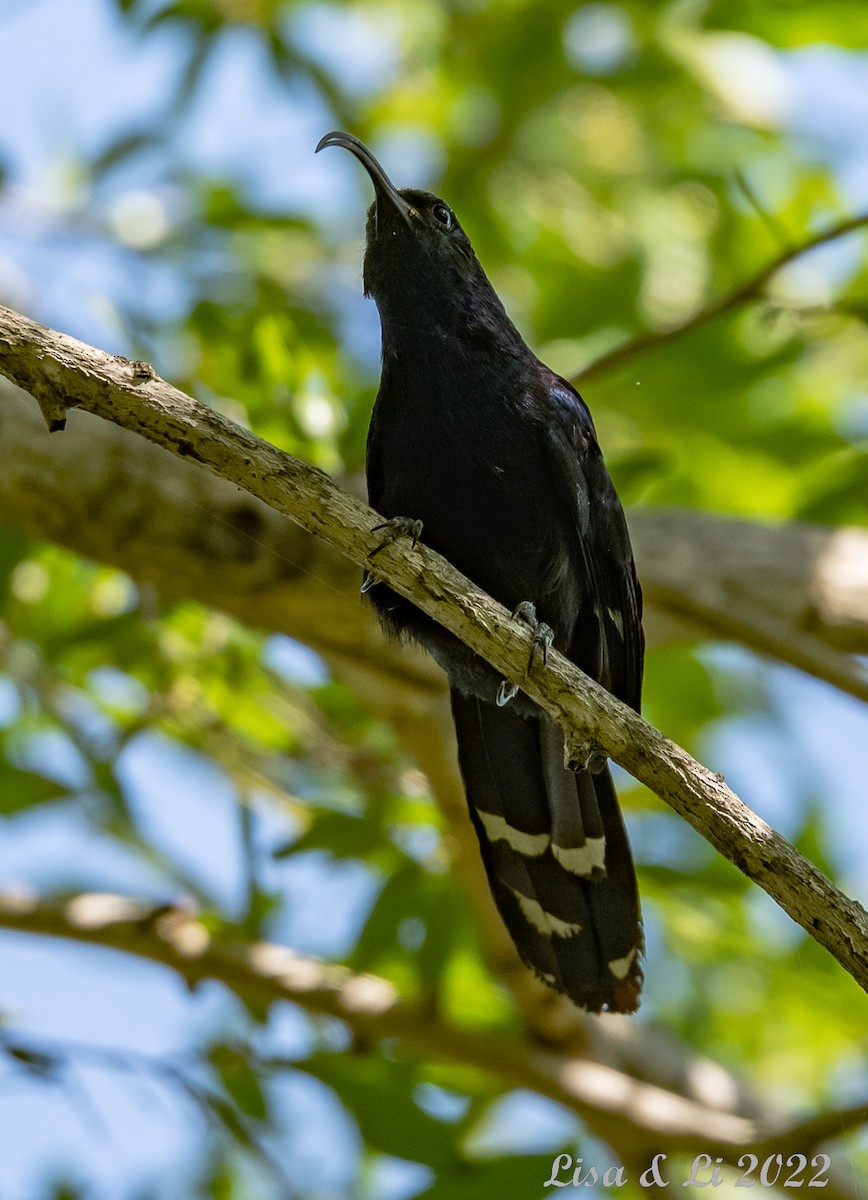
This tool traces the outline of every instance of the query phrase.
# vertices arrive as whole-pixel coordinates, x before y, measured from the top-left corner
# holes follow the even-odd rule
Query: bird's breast
[[[553,562],[567,553],[564,541],[572,535],[551,518],[558,505],[540,437],[508,382],[498,391],[468,372],[461,385],[439,388],[431,377],[406,380],[399,389],[387,376],[377,401],[369,437],[367,461],[370,503],[386,517],[406,516],[423,521],[423,540],[507,606],[539,595],[543,580],[551,575]]]

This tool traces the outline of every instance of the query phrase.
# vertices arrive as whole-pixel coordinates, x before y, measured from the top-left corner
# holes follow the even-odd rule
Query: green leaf
[[[268,1106],[266,1096],[258,1077],[241,1048],[229,1044],[219,1043],[212,1046],[209,1057],[225,1089],[240,1112],[257,1121],[265,1121],[268,1115]]]
[[[275,857],[284,858],[312,851],[322,850],[339,859],[354,858],[364,858],[383,847],[383,831],[379,824],[367,818],[344,813],[322,811],[315,814],[307,830],[295,840],[277,851]]]
[[[0,597],[5,597],[9,586],[10,578],[16,566],[26,557],[33,547],[33,541],[19,532],[4,525],[0,525]]]
[[[123,135],[112,140],[105,148],[91,163],[91,170],[95,177],[103,176],[116,167],[122,165],[142,151],[151,149],[159,145],[159,134],[149,126],[144,128],[132,130]]]
[[[540,1200],[551,1195],[551,1190],[545,1188],[545,1182],[550,1176],[553,1156],[539,1154],[510,1156],[496,1159],[471,1161],[466,1159],[455,1160],[451,1167],[441,1169],[434,1183],[419,1195],[418,1200],[501,1200],[506,1196],[520,1197],[524,1200]]]
[[[0,813],[8,815],[47,803],[64,799],[73,794],[66,786],[37,773],[19,769],[6,762],[0,762]]]
[[[207,1100],[208,1109],[234,1140],[239,1145],[247,1149],[255,1149],[255,1143],[250,1132],[235,1106],[230,1102],[216,1095],[210,1095]]]
[[[421,1109],[413,1098],[413,1090],[417,1082],[416,1069],[410,1064],[367,1056],[318,1054],[304,1061],[300,1067],[331,1087],[352,1115],[366,1144],[381,1153],[427,1164],[438,1170],[455,1161],[455,1125],[436,1120]]]

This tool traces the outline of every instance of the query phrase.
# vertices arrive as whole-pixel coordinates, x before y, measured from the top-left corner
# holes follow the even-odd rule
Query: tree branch
[[[375,676],[387,677],[401,692],[400,702],[416,707],[443,691],[443,676],[430,658],[383,639],[366,605],[357,603],[358,570],[327,545],[237,488],[127,431],[87,414],[80,415],[59,438],[49,438],[29,397],[0,378],[0,436],[6,455],[0,478],[0,514],[13,526],[129,572],[137,581],[152,582],[163,596],[192,598],[232,614],[261,629],[285,632],[307,643],[342,669],[365,675],[365,692]],[[791,642],[801,647],[797,666],[828,682],[839,681],[849,692],[865,685],[853,655],[868,655],[868,531],[857,527],[837,529],[801,523],[771,524],[691,510],[642,507],[629,513],[631,535],[644,594],[647,644],[687,638],[737,636],[742,645],[795,664]],[[363,495],[363,481],[354,476],[337,482],[352,493]],[[726,626],[734,611],[739,613],[738,630]]]
[[[377,556],[377,575],[464,641],[509,679],[513,679],[564,728],[569,763],[583,763],[593,750],[602,750],[655,792],[772,897],[868,991],[868,915],[727,788],[721,776],[713,774],[557,653],[525,674],[531,648],[532,633],[436,554],[421,544],[415,548],[392,545]],[[66,408],[83,407],[227,478],[330,543],[361,566],[379,546],[377,513],[338,488],[324,473],[275,448],[126,359],[115,358],[0,307],[0,372],[36,396],[50,429],[58,427]]]
[[[573,374],[571,381],[574,385],[584,384],[616,369],[637,358],[661,348],[676,340],[696,331],[717,318],[760,296],[764,287],[777,272],[794,260],[820,246],[834,241],[868,224],[868,213],[863,213],[837,223],[814,235],[799,245],[788,248],[753,276],[732,291],[718,298],[683,321],[666,329],[642,334],[625,342],[599,357],[584,368]]]
[[[428,777],[450,833],[453,862],[481,921],[489,966],[514,991],[529,1027],[558,1042],[575,1036],[578,1014],[571,1004],[562,1005],[521,966],[491,902],[458,774],[444,676],[430,657],[382,637],[368,606],[358,601],[359,570],[327,545],[234,485],[117,426],[82,411],[59,437],[49,437],[31,397],[0,378],[0,440],[4,448],[4,468],[0,475],[0,513],[15,527],[131,573],[138,582],[152,583],[163,598],[186,597],[225,611],[252,626],[298,638],[322,655],[334,675],[348,683],[396,733]],[[837,530],[803,524],[765,524],[689,510],[639,509],[630,514],[631,532],[646,600],[645,626],[649,644],[680,638],[739,636],[743,644],[791,658],[790,640],[809,638],[813,659],[799,664],[828,680],[831,669],[855,672],[859,665],[844,650],[868,654],[868,531],[855,528]],[[774,644],[759,641],[757,625],[774,632]],[[361,494],[364,483],[353,476],[344,485]],[[743,618],[737,630],[731,626],[733,612]]]
[[[513,992],[528,1030],[548,1044],[575,1049],[608,1029],[605,1021],[587,1022],[574,1006],[537,981],[522,965],[491,900],[459,775],[444,675],[428,655],[382,637],[368,606],[358,601],[359,570],[329,546],[226,480],[89,413],[79,412],[61,437],[49,437],[33,399],[0,377],[0,442],[4,449],[0,486],[0,513],[11,526],[127,572],[139,583],[152,584],[163,598],[191,599],[226,612],[256,628],[288,634],[317,650],[336,677],[351,685],[379,717],[389,723],[428,779],[448,830],[452,864],[477,913],[488,966]],[[698,626],[692,618],[698,599],[712,614],[736,608],[774,628],[785,648],[789,634],[807,630],[818,640],[817,663],[822,669],[832,646],[868,654],[868,531],[803,525],[769,525],[689,510],[641,509],[631,513],[631,532],[646,599],[645,626],[649,644],[666,640],[726,635],[715,620]],[[653,1076],[690,1095],[692,1060],[678,1043],[653,1049]],[[621,1027],[607,1043],[607,1064],[617,1065],[638,1055],[642,1071],[649,1055],[649,1029],[636,1025],[636,1046]],[[364,483],[353,476],[343,485],[361,494]]]
[[[647,593],[661,610],[668,611],[673,617],[685,619],[708,635],[738,642],[758,652],[802,670],[834,686],[857,699],[868,702],[868,675],[850,655],[831,649],[809,630],[793,628],[784,635],[778,622],[753,606],[730,597],[726,604],[704,602],[697,596],[669,592],[662,586],[652,584]]]
[[[551,1044],[576,1043],[587,1035],[585,1015],[538,980],[523,966],[495,909],[482,866],[459,775],[445,677],[431,658],[415,648],[385,639],[358,593],[360,573],[347,559],[248,493],[122,428],[81,411],[60,437],[49,437],[32,398],[0,378],[0,442],[4,450],[0,484],[0,510],[13,526],[129,572],[141,584],[153,584],[164,599],[193,599],[268,632],[283,632],[311,646],[321,655],[334,675],[355,689],[379,718],[389,723],[429,781],[444,818],[453,866],[477,913],[489,968],[510,988],[520,1006],[527,1029]]]
[[[510,1039],[448,1024],[398,997],[392,985],[383,979],[301,956],[285,947],[269,943],[215,938],[191,911],[169,906],[147,908],[122,896],[102,893],[81,894],[63,903],[49,903],[24,894],[0,893],[0,928],[103,946],[164,965],[194,987],[206,979],[218,981],[245,1000],[258,1004],[288,1001],[311,1013],[328,1015],[344,1022],[362,1043],[375,1039],[395,1039],[415,1053],[438,1060],[449,1060],[487,1072],[509,1087],[530,1088],[562,1104],[580,1116],[597,1136],[616,1146],[626,1144],[635,1162],[659,1152],[663,1144],[668,1154],[704,1152],[730,1160],[774,1137],[756,1121],[713,1105],[696,1102],[586,1058],[565,1057]],[[828,1130],[838,1116],[822,1114],[796,1128]],[[864,1121],[861,1111],[854,1110],[834,1128],[840,1134]],[[786,1130],[775,1130],[784,1140]]]
[[[868,531],[858,528],[832,529],[799,523],[768,525],[685,510],[638,511],[631,521],[631,534],[635,529],[637,559],[644,596],[652,612],[685,622],[692,631],[732,640],[805,671],[860,699],[868,700],[868,675],[853,655],[868,653]]]

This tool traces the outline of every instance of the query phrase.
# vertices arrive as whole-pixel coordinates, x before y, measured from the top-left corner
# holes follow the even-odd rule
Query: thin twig
[[[765,206],[744,171],[738,168],[734,174],[735,182],[748,202],[766,226],[779,245],[788,250],[792,247],[793,241],[784,225]]]
[[[834,241],[868,224],[868,213],[862,213],[833,225],[796,246],[789,247],[757,273],[732,291],[715,300],[680,323],[663,330],[642,334],[625,342],[604,354],[571,376],[571,383],[583,385],[642,356],[657,350],[701,328],[715,319],[758,297],[769,280],[786,265],[817,247]]]

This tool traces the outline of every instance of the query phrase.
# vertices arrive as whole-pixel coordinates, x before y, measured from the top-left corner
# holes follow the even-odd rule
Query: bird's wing
[[[623,510],[602,458],[590,412],[577,392],[564,380],[553,374],[547,382],[548,418],[543,424],[546,454],[552,467],[557,490],[571,515],[581,555],[581,601],[567,654],[616,696],[639,711],[644,649],[641,621],[642,599]]]

